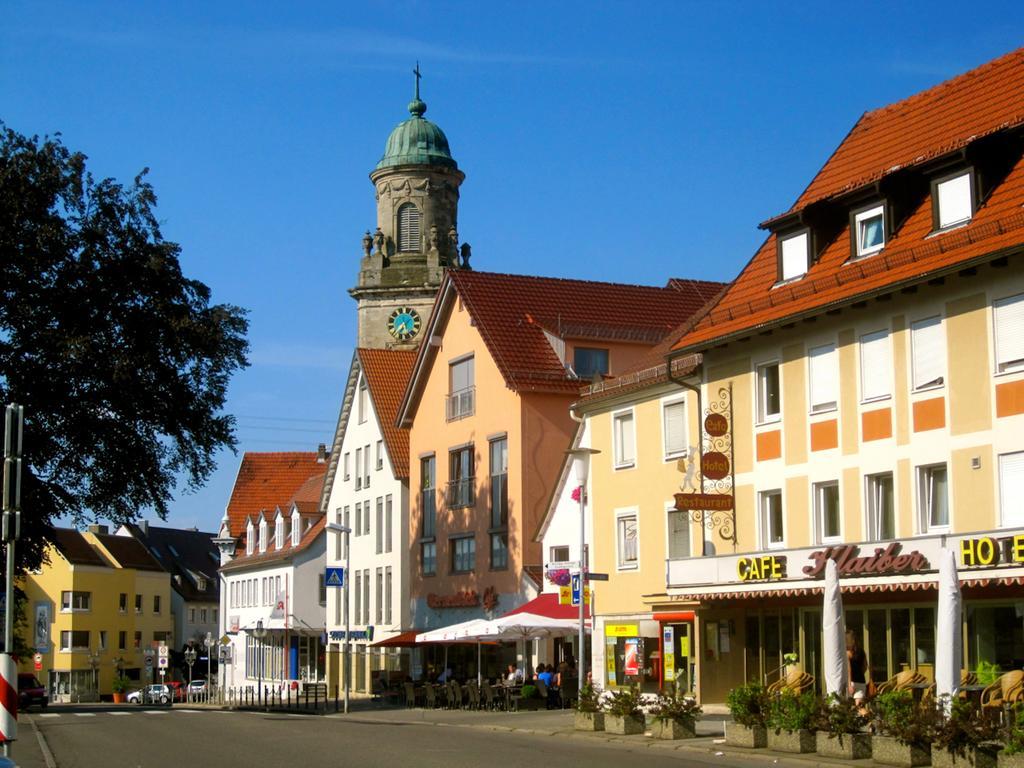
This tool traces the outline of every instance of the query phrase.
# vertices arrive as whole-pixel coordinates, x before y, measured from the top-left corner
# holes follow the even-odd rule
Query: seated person
[[[451,680],[453,675],[452,670],[449,666],[437,677],[437,682],[442,684],[446,683]]]
[[[514,684],[521,683],[523,678],[521,671],[516,668],[515,665],[509,664],[507,670],[505,677],[505,682],[508,684]]]
[[[549,668],[542,664],[537,666],[536,675],[537,679],[542,680],[549,689],[553,684],[553,675]]]

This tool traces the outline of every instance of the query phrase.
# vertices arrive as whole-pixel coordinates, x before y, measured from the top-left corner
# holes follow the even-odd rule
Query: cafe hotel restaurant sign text
[[[814,579],[823,578],[826,564],[829,559],[836,561],[840,577],[875,576],[922,573],[933,569],[926,554],[916,549],[906,551],[902,542],[893,542],[885,546],[875,547],[869,554],[858,545],[837,545],[814,551],[808,555],[808,562],[800,568],[804,578]],[[1024,566],[1024,533],[1000,538],[986,536],[959,540],[960,564],[964,568],[990,567],[1002,564]],[[787,555],[766,555],[739,556],[736,563],[736,574],[740,582],[789,580]]]

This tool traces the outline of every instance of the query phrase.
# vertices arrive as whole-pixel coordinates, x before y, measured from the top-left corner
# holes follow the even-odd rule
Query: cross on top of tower
[[[420,99],[420,80],[422,76],[419,67],[418,61],[417,60],[415,69],[413,71],[415,78],[415,99],[418,100]]]

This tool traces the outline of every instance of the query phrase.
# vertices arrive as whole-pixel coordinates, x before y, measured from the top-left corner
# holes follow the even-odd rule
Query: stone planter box
[[[872,741],[872,758],[876,762],[901,768],[915,768],[919,766],[927,766],[931,764],[931,744],[909,746],[901,743],[893,737],[874,735]]]
[[[762,727],[754,727],[752,728],[730,722],[725,723],[725,740],[727,745],[750,748],[765,748],[767,745],[767,729]]]
[[[652,724],[652,733],[653,737],[659,739],[672,740],[694,738],[696,737],[696,723],[692,720],[683,721],[675,720],[661,720],[655,719]]]
[[[1000,751],[997,758],[997,764],[998,768],[1024,768],[1024,753],[1020,753],[1008,755],[1001,751]]]
[[[645,727],[645,721],[643,717],[621,716],[605,713],[604,722],[606,732],[618,735],[630,735],[643,734]]]
[[[816,748],[819,755],[846,760],[871,758],[872,754],[872,736],[867,733],[848,734],[832,737],[827,732],[819,731],[816,736]]]
[[[773,730],[769,730],[767,736],[768,748],[777,751],[793,753],[810,753],[816,751],[816,741],[815,732],[809,730],[787,731],[781,731],[777,733]]]
[[[597,712],[593,713],[576,711],[574,715],[574,726],[575,730],[588,731],[603,731],[605,728],[605,714],[601,712]]]
[[[932,767],[937,768],[996,768],[1001,750],[1000,746],[985,744],[976,749],[968,749],[963,756],[956,756],[945,749],[932,749]]]

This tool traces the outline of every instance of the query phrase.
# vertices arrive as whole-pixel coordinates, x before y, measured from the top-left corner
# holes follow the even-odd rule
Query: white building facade
[[[332,685],[344,685],[341,674],[345,633],[345,599],[348,595],[351,645],[351,686],[354,691],[371,692],[376,678],[409,671],[408,656],[398,648],[375,648],[372,644],[395,637],[410,628],[408,550],[408,435],[392,428],[394,412],[386,393],[391,386],[404,387],[412,352],[360,348],[354,356],[341,411],[325,487],[323,507],[328,521],[351,529],[346,546],[345,535],[327,530],[326,564],[330,567],[346,567],[347,588],[328,587],[326,618],[332,668],[329,674]]]

